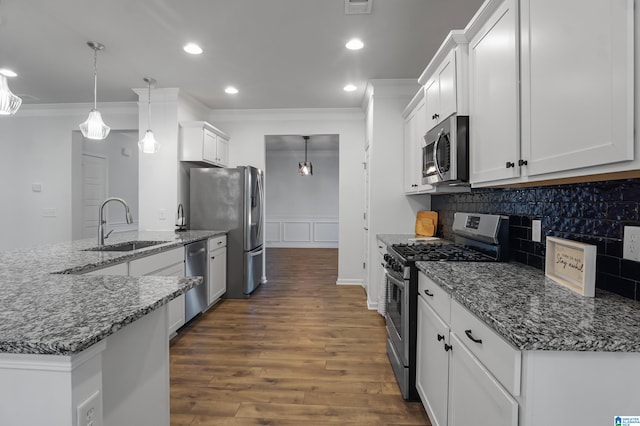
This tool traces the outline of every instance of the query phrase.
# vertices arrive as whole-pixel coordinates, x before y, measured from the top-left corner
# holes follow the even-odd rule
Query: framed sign
[[[595,278],[597,247],[593,245],[581,243],[561,238],[553,237],[546,237],[547,244],[545,262],[545,275],[554,281],[584,296],[590,297],[594,297],[595,293]]]

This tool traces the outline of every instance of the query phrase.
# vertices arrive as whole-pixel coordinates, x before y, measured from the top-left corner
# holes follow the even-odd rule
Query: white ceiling
[[[98,101],[135,101],[136,97],[131,88],[146,87],[142,77],[148,76],[157,79],[157,87],[177,87],[214,109],[360,107],[366,80],[382,78],[417,78],[450,29],[463,28],[482,3],[482,0],[373,0],[373,13],[368,15],[345,15],[343,0],[0,0],[0,66],[12,69],[20,75],[9,80],[12,92],[24,97],[24,103],[58,103],[91,102],[93,94],[93,51],[85,45],[91,39],[107,46],[98,56]],[[201,56],[192,56],[182,52],[182,45],[191,41],[199,43],[205,51]],[[349,39],[358,36],[366,43],[362,51],[349,51],[343,46]],[[233,97],[223,92],[227,85],[235,85],[241,92]],[[352,82],[360,88],[355,93],[345,93],[341,87]]]

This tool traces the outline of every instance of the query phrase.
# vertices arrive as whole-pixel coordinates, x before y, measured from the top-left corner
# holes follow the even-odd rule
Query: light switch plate
[[[640,261],[640,227],[634,226],[624,226],[623,253],[623,258],[629,260]]]
[[[532,220],[532,241],[537,242],[541,242],[541,220]]]

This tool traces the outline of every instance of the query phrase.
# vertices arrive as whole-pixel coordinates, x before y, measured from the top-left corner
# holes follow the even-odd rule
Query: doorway
[[[74,131],[72,137],[73,150],[72,191],[72,238],[76,239],[97,237],[98,210],[102,202],[108,197],[119,197],[124,199],[130,207],[134,220],[134,224],[127,224],[122,206],[112,203],[106,207],[106,216],[109,228],[115,232],[138,230],[138,131],[112,131],[106,140],[100,141],[86,140],[78,131]]]
[[[275,248],[338,248],[339,208],[339,134],[311,134],[309,135],[266,135],[265,140],[265,197],[266,215],[265,232],[265,246]],[[307,154],[307,161],[312,164],[312,175],[302,176],[299,172],[299,164],[305,161],[305,136],[309,137],[306,142]]]

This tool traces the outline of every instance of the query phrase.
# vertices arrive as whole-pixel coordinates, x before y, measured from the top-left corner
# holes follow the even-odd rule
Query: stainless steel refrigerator
[[[235,168],[191,168],[190,173],[190,194],[189,227],[193,230],[228,230],[227,239],[227,291],[224,297],[236,299],[249,297],[259,286],[263,275],[263,256],[264,176],[262,170],[249,166],[243,166]]]

